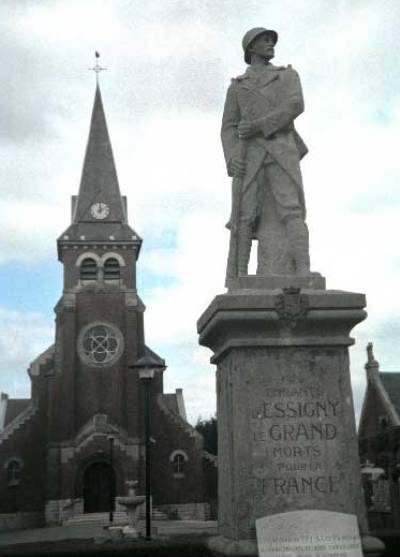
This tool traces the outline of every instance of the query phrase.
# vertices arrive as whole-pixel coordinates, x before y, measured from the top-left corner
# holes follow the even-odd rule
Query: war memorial
[[[218,432],[218,534],[207,539],[207,553],[237,557],[379,557],[385,545],[369,532],[361,480],[348,354],[352,329],[367,317],[365,294],[327,288],[324,276],[310,269],[309,240],[300,160],[308,151],[293,122],[305,110],[300,79],[294,67],[272,65],[278,32],[260,26],[245,33],[242,45],[247,68],[228,87],[222,121],[221,137],[228,175],[232,180],[232,205],[227,227],[230,231],[225,284],[228,292],[215,296],[197,322],[200,345],[210,348],[216,371]],[[72,198],[72,223],[58,238],[58,255],[65,268],[64,292],[56,307],[56,342],[30,364],[32,397],[19,407],[4,398],[3,419],[14,405],[13,418],[0,432],[0,454],[5,472],[0,483],[0,519],[16,521],[16,527],[61,525],[90,513],[117,513],[150,495],[146,454],[151,438],[143,436],[149,408],[159,456],[154,462],[151,492],[153,506],[178,518],[202,521],[209,518],[215,499],[215,459],[203,449],[202,437],[187,423],[181,389],[170,395],[163,392],[165,361],[144,343],[144,306],[136,290],[136,265],[142,240],[128,224],[126,199],[121,196],[100,91],[97,86],[79,195]],[[257,244],[257,272],[249,275],[249,261],[253,243]],[[130,506],[130,526],[136,535],[137,505]],[[9,494],[21,492],[19,502]]]
[[[215,552],[226,555],[259,555],[263,557],[351,557],[382,554],[384,545],[369,534],[361,483],[352,392],[350,380],[348,347],[354,342],[350,335],[352,328],[366,318],[365,294],[326,288],[324,276],[310,270],[308,233],[300,161],[308,150],[295,128],[293,120],[305,110],[298,72],[290,66],[276,66],[271,63],[278,38],[278,32],[261,27],[248,30],[243,39],[244,60],[248,66],[245,73],[232,80],[226,95],[221,134],[228,175],[232,178],[232,210],[228,225],[230,238],[226,277],[227,292],[214,298],[198,320],[199,343],[213,350],[212,363],[216,365],[218,433],[218,517],[219,535],[209,540],[209,547]],[[257,270],[255,275],[248,274],[248,264],[253,241],[257,239]]]

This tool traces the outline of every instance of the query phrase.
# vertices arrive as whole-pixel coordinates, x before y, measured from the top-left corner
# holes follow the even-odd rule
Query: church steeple
[[[129,226],[127,220],[127,213],[126,198],[121,196],[115,164],[99,85],[97,83],[90,124],[89,134],[83,166],[78,196],[72,196],[72,222],[70,226],[58,240],[58,247],[59,259],[62,260],[62,250],[73,244],[123,244],[127,247],[134,245],[138,256],[141,244],[141,239]]]
[[[105,213],[104,222],[126,222],[126,217],[121,197],[111,144],[109,137],[105,115],[99,86],[97,84],[91,119],[89,135],[83,167],[79,193],[73,217],[73,222],[94,222]]]

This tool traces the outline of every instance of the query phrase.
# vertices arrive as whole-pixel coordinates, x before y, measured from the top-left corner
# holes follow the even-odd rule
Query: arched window
[[[93,281],[97,279],[97,264],[95,260],[91,258],[87,258],[82,261],[80,268],[80,279],[83,281]]]
[[[120,276],[120,265],[117,259],[112,257],[107,259],[104,264],[104,280],[106,281],[110,281],[119,280]]]
[[[168,460],[172,463],[173,475],[175,479],[180,479],[185,477],[185,467],[186,467],[185,463],[189,461],[189,459],[185,451],[179,449],[172,452]]]
[[[18,485],[21,481],[22,469],[22,462],[16,458],[12,458],[6,465],[6,470],[7,484],[10,486]]]
[[[174,456],[173,463],[174,474],[182,474],[184,471],[184,462],[185,460],[183,455],[179,453]]]

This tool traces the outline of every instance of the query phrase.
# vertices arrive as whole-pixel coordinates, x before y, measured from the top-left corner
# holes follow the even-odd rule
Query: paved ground
[[[146,544],[152,544],[147,546],[153,553],[157,550],[161,551],[175,545],[182,546],[186,543],[198,549],[207,537],[217,533],[217,524],[213,521],[152,521],[157,531],[152,542],[122,540],[112,540],[108,531],[101,526],[92,525],[76,526],[65,526],[22,530],[0,533],[0,556],[7,555],[54,555],[58,554],[69,555],[92,555],[109,551],[119,551],[130,548],[134,549],[135,543],[138,549]],[[144,523],[140,523],[140,527],[144,529]]]

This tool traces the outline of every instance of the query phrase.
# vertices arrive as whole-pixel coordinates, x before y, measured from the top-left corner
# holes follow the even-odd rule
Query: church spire
[[[79,192],[73,217],[73,222],[94,222],[98,221],[109,222],[126,222],[126,217],[120,192],[116,170],[99,86],[97,83],[91,119],[89,135],[83,167]]]
[[[111,246],[126,249],[134,247],[137,259],[141,246],[142,240],[128,224],[127,215],[126,198],[121,196],[115,164],[104,111],[100,89],[97,82],[88,139],[84,160],[78,196],[72,196],[72,220],[71,224],[58,239],[58,259],[63,260],[63,250],[83,248],[91,246],[95,248],[100,244],[104,247]]]

